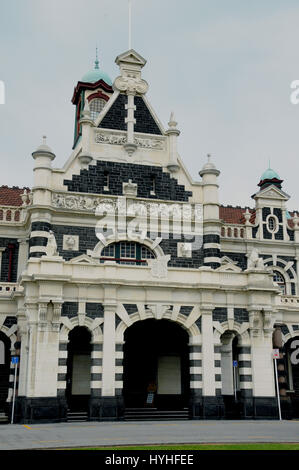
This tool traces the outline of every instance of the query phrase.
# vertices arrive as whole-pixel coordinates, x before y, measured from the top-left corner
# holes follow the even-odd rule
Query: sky
[[[208,153],[221,173],[219,179],[220,204],[255,207],[251,197],[258,189],[257,185],[261,175],[270,165],[283,179],[283,190],[292,197],[287,205],[289,210],[299,209],[299,104],[291,104],[291,82],[299,79],[299,0],[160,0],[132,0],[132,47],[148,61],[142,73],[149,84],[148,98],[165,128],[173,110],[181,133],[178,142],[179,153],[194,180],[200,181],[198,173],[204,164]],[[128,49],[128,0],[15,0],[1,3],[0,20],[0,79],[5,85],[5,104],[0,104],[0,156],[1,162],[0,185],[33,186],[33,161],[31,154],[42,141],[42,135],[47,135],[47,141],[56,155],[53,165],[61,168],[73,150],[74,108],[71,102],[74,87],[83,75],[93,67],[96,44],[99,49],[100,67],[114,80],[118,74],[115,57]]]

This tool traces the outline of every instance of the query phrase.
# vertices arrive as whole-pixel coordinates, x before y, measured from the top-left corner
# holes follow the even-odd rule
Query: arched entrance
[[[189,392],[189,374],[188,333],[176,323],[166,320],[149,319],[137,322],[126,330],[124,337],[124,396],[125,406],[139,408],[152,406],[162,410],[178,410],[188,406]],[[148,394],[153,391],[152,400]]]
[[[286,393],[290,398],[293,418],[299,418],[299,337],[294,337],[289,340],[284,346],[284,350],[285,354],[284,356],[285,362],[285,368],[287,372],[287,388]]]
[[[235,419],[240,418],[241,414],[240,391],[239,364],[238,357],[238,342],[239,342],[237,334],[234,331],[228,330],[221,335],[221,370],[222,390],[222,394],[224,405],[225,419]]]
[[[67,366],[67,384],[66,395],[69,411],[87,411],[90,395],[91,365],[91,335],[87,328],[83,327],[75,327],[69,334]]]
[[[11,342],[9,338],[2,332],[0,332],[0,412],[6,411],[7,405],[7,401],[9,386],[10,364],[10,355],[11,357],[10,350]]]

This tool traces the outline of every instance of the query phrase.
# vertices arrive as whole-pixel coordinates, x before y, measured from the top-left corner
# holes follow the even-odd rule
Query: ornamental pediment
[[[275,186],[271,185],[255,194],[254,197],[255,199],[260,198],[271,199],[282,200],[287,201],[290,197],[289,195]]]
[[[234,261],[227,256],[225,256],[221,258],[221,265],[220,267],[216,269],[216,271],[221,272],[234,272],[238,273],[242,272],[242,269],[241,268],[237,266],[237,261]]]

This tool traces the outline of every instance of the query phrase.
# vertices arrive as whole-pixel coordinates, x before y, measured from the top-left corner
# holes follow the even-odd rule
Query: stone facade
[[[280,350],[279,377],[280,398],[284,417],[298,417],[299,385],[298,365],[292,363],[294,340],[299,339],[299,283],[297,270],[299,251],[299,219],[295,213],[289,214],[285,206],[289,197],[281,188],[281,179],[261,179],[253,210],[221,206],[218,197],[218,170],[209,158],[199,173],[201,180],[194,182],[183,165],[175,147],[179,133],[173,114],[165,131],[146,98],[147,84],[140,76],[145,60],[132,49],[115,59],[121,71],[112,88],[101,80],[93,83],[78,82],[73,99],[77,106],[75,145],[71,155],[61,170],[52,166],[55,155],[45,142],[34,152],[34,183],[32,189],[21,194],[17,221],[8,216],[0,220],[0,351],[5,351],[4,358],[0,358],[0,411],[11,412],[13,367],[9,366],[11,354],[20,356],[15,419],[22,423],[66,421],[71,412],[85,413],[88,420],[123,420],[127,409],[149,407],[149,391],[154,390],[154,409],[172,411],[187,410],[190,419],[240,418],[277,419],[277,403],[272,355],[273,345]],[[89,107],[96,96],[105,100],[103,109],[92,120]],[[4,205],[0,213],[8,214]]]

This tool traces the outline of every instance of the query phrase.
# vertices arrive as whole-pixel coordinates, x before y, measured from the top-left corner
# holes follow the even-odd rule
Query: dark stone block
[[[277,419],[278,417],[278,410],[277,401],[276,397],[253,397],[253,408],[254,417],[257,419]]]
[[[124,405],[122,396],[108,397],[91,397],[89,401],[89,419],[93,421],[115,421],[123,419],[124,411]]]
[[[235,319],[238,323],[249,322],[249,314],[247,310],[242,308],[234,308],[234,317]]]
[[[215,307],[212,314],[213,318],[213,322],[214,321],[224,322],[227,321],[227,308],[219,307]]]
[[[61,422],[66,421],[67,405],[65,398],[61,396],[55,397],[35,397],[37,398],[19,397],[16,398],[16,422],[21,423],[28,424],[52,422]]]

